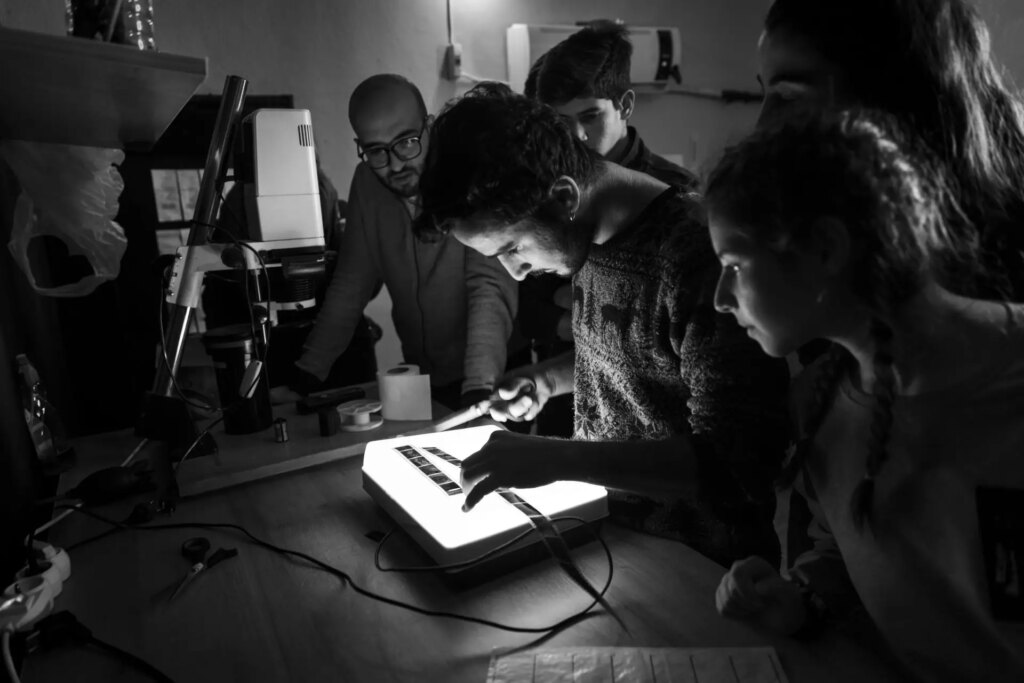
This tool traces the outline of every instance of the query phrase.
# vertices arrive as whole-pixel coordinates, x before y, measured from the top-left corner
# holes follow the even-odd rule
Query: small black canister
[[[288,441],[288,435],[287,422],[285,418],[279,418],[274,419],[274,427],[275,441],[279,443],[283,443]]]

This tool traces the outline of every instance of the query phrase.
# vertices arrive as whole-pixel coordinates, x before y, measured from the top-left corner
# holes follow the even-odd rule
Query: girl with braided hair
[[[728,151],[710,176],[705,197],[712,240],[722,268],[715,299],[717,309],[732,314],[770,356],[784,356],[813,338],[829,339],[832,348],[802,375],[793,394],[800,437],[780,480],[776,522],[782,549],[782,572],[757,556],[736,562],[722,580],[715,597],[720,613],[790,635],[808,631],[825,616],[838,620],[864,613],[911,674],[925,680],[1024,681],[1024,630],[1001,619],[1021,607],[1019,572],[1024,560],[1020,521],[1024,505],[1024,305],[957,296],[939,284],[938,273],[957,247],[943,219],[941,174],[912,147],[891,118],[874,112],[826,112],[789,116],[787,122],[766,127]],[[994,524],[985,510],[1008,499],[1018,508],[1004,508]]]

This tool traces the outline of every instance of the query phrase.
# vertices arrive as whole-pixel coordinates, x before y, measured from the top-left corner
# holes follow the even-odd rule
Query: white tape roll
[[[378,386],[384,420],[432,420],[432,407],[429,375],[420,374],[419,367],[412,364],[402,364],[378,373]]]
[[[365,431],[379,427],[383,422],[383,418],[377,414],[381,409],[381,402],[368,399],[359,399],[340,404],[336,409],[340,419],[340,429],[344,431]]]

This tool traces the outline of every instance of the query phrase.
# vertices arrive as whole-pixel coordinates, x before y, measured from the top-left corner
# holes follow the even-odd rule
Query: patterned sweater
[[[557,335],[557,328],[560,318],[567,312],[564,308],[554,303],[555,292],[567,283],[565,279],[555,274],[542,274],[526,278],[519,284],[519,324],[524,334],[540,347],[553,347],[550,356],[572,348],[572,343],[560,340]],[[629,144],[622,159],[615,163],[628,169],[642,172],[667,184],[694,192],[699,184],[698,179],[689,171],[650,151],[634,127],[628,126]]]
[[[717,313],[712,304],[719,268],[696,196],[672,187],[653,200],[633,224],[604,244],[593,246],[585,266],[573,277],[573,329],[576,345],[574,393],[576,414],[574,438],[588,440],[660,440],[683,434],[691,438],[698,457],[697,494],[694,500],[645,498],[614,492],[611,505],[613,517],[643,530],[680,539],[723,565],[754,552],[776,558],[780,552],[772,527],[773,487],[789,436],[786,396],[789,376],[784,361],[768,358],[730,316]]]

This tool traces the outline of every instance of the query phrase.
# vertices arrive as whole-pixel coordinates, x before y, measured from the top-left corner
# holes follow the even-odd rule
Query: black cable
[[[101,640],[90,634],[85,643],[99,648],[125,661],[141,671],[150,675],[153,679],[162,683],[174,683],[174,681],[150,663],[131,653],[121,649],[111,644]]]
[[[381,595],[360,587],[347,573],[303,552],[279,547],[257,537],[240,525],[229,523],[181,523],[129,526],[110,519],[86,509],[61,506],[119,528],[141,530],[199,529],[208,530],[230,530],[242,533],[254,544],[282,555],[301,559],[339,579],[361,595],[380,602],[428,616],[454,619],[516,633],[546,633],[563,628],[588,613],[599,603],[595,600],[586,608],[550,626],[542,627],[524,627],[512,626],[481,618],[444,611],[427,609]],[[594,534],[604,550],[609,562],[609,577],[599,594],[603,596],[611,584],[613,562],[611,552],[603,538],[595,530]]]
[[[173,683],[172,679],[148,662],[135,655],[98,638],[69,611],[64,610],[46,616],[36,625],[31,638],[35,638],[41,647],[48,648],[58,647],[68,643],[96,647],[140,670],[161,683]]]
[[[166,346],[167,342],[164,318],[164,298],[162,295],[160,303],[159,320],[161,347],[161,355],[165,369],[178,396],[185,404],[197,410],[210,411],[212,407],[196,403],[187,398],[179,385],[167,354]],[[260,264],[266,284],[268,309],[267,314],[269,322],[271,296],[270,289],[270,280],[266,265],[259,253],[249,245],[241,242],[228,230],[222,226],[209,224],[193,219],[190,227],[200,226],[209,229],[222,231],[237,246],[247,248],[255,255]],[[244,283],[250,326],[255,342],[258,334],[249,293],[248,283]],[[223,194],[223,178],[220,182],[221,189],[217,196],[220,201],[220,206],[225,207],[239,226],[243,225],[226,200]],[[266,372],[265,366],[269,349],[269,332],[260,359],[262,365],[261,374]],[[227,411],[227,407],[222,407],[221,412]]]
[[[259,253],[249,244],[240,240],[228,229],[221,224],[196,223],[202,226],[223,233],[235,247],[247,249],[254,255],[259,263],[266,288],[266,292],[268,324],[269,320],[271,300],[271,288],[268,268]],[[254,344],[258,336],[257,324],[253,312],[252,302],[247,282],[242,284],[245,296],[250,324],[250,330],[253,334]],[[221,196],[221,206],[226,208],[238,227],[243,227],[241,220],[227,202],[225,198]],[[269,349],[270,342],[268,333],[267,342],[260,355],[260,361],[265,364]]]
[[[451,4],[450,0],[446,0],[446,20],[448,43],[449,45],[452,44],[453,33],[452,29],[451,12]]]
[[[39,506],[52,504],[64,501],[68,496],[61,494],[37,499],[35,499],[32,503],[33,506]]]
[[[394,533],[397,527],[385,534],[378,544],[374,557],[375,568],[380,572],[413,573],[429,573],[442,572],[467,568],[480,563],[497,554],[536,531],[534,528],[529,528],[495,548],[482,554],[462,562],[439,565],[433,565],[400,567],[386,567],[380,564],[380,557],[385,544]]]
[[[218,230],[222,232],[231,239],[234,244],[247,248],[255,255],[260,264],[265,280],[267,288],[267,300],[270,301],[270,281],[267,267],[260,254],[247,243],[241,241],[226,228],[219,224],[212,226],[214,230]],[[233,207],[228,203],[226,198],[222,194],[221,199],[221,206],[226,210],[238,229],[244,230],[246,225],[242,219],[235,211]]]
[[[170,362],[166,349],[166,334],[163,313],[163,302],[161,301],[160,318],[161,353],[165,369],[179,398],[194,409],[210,411],[212,406],[197,404],[187,398],[172,371]],[[271,292],[269,273],[266,265],[261,256],[252,246],[240,241],[231,231],[221,226],[194,221],[192,222],[197,225],[224,233],[236,247],[249,249],[260,264],[266,287],[266,296],[269,307]],[[228,412],[243,404],[246,398],[240,398],[226,406],[214,410],[214,414],[219,412],[220,416],[204,429],[191,444],[176,466],[175,471],[210,430],[214,426],[223,420]],[[250,330],[253,335],[254,344],[259,335],[254,316],[252,303],[247,283],[242,283],[246,298],[248,315],[250,320]],[[265,374],[270,342],[268,334],[259,359],[263,367],[260,372]],[[226,201],[221,196],[221,206],[228,207],[229,213],[233,213]]]
[[[147,522],[153,519],[154,511],[150,504],[144,503],[140,503],[135,506],[130,514],[120,523],[124,526],[114,526],[93,536],[84,539],[65,547],[65,551],[69,553],[76,549],[100,540],[114,534],[120,533],[131,527]]]
[[[164,316],[164,300],[161,298],[158,316],[161,345],[161,357],[163,361],[164,367],[171,381],[173,387],[179,398],[187,405],[197,410],[206,411],[210,411],[213,406],[196,403],[185,396],[184,392],[180,386],[172,369],[170,360],[167,354],[166,343],[167,343]],[[173,266],[168,266],[164,272],[171,268]]]
[[[222,410],[220,416],[214,420],[199,434],[185,451],[174,467],[175,474],[182,464],[191,453],[198,445],[201,441],[214,427],[225,419],[228,410],[233,408],[239,403],[236,402],[227,408]]]
[[[265,297],[267,304],[267,325],[270,325],[270,309],[272,302],[271,282],[268,268],[260,253],[249,244],[238,239],[238,237],[221,224],[201,224],[203,226],[222,233],[237,247],[247,249],[254,255],[260,266],[264,281],[266,292]],[[248,283],[244,281],[243,286],[250,323],[250,330],[253,334],[254,346],[259,335],[253,309]],[[245,224],[222,194],[220,206],[225,209],[239,229],[244,229]],[[266,362],[269,355],[270,333],[268,332],[266,341],[259,359],[264,368],[260,372],[267,372]]]
[[[36,532],[36,525],[32,524],[29,533],[26,538],[25,543],[25,547],[26,559],[30,575],[36,575],[41,573],[33,546]]]
[[[125,529],[114,527],[71,544],[64,547],[64,550],[69,553],[74,550],[120,532]]]
[[[380,556],[386,543],[399,527],[393,527],[379,542],[374,557],[375,567],[382,572],[411,573],[432,573],[463,569],[481,563],[505,550],[530,535],[537,532],[537,528],[530,527],[497,547],[470,559],[461,562],[441,565],[435,565],[400,567],[385,567],[380,564]],[[572,521],[579,522],[575,528],[581,526],[590,526],[590,522],[579,517],[563,516],[548,520],[554,525],[563,521]],[[597,532],[590,528],[592,534],[597,538]]]
[[[265,296],[267,308],[266,311],[267,320],[265,324],[271,327],[271,308],[272,304],[271,283],[268,269],[259,252],[254,249],[251,245],[245,242],[237,242],[240,246],[251,251],[260,264],[261,271],[263,275],[266,292]],[[261,357],[261,362],[265,363],[268,356],[270,343],[270,335],[268,331]],[[252,307],[248,286],[246,282],[246,292],[247,302],[251,311]],[[253,317],[250,325],[255,325],[255,320]],[[254,341],[257,330],[253,329]]]

